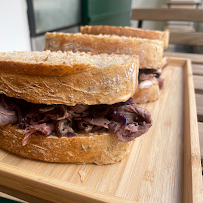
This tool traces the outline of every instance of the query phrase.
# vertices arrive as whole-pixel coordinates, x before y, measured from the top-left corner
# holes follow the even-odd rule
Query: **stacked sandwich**
[[[140,63],[139,70],[139,78],[138,76],[139,83],[138,87],[133,97],[134,103],[142,103],[151,102],[157,99],[160,95],[160,91],[163,87],[163,80],[160,76],[164,67],[167,65],[168,59],[164,57],[163,52],[164,48],[167,48],[168,44],[169,32],[167,31],[163,32],[155,31],[146,31],[138,29],[130,28],[107,26],[86,26],[81,28],[81,33],[72,34],[64,33],[46,33],[46,43],[45,50],[58,51],[58,50],[65,51],[70,51],[76,52],[78,51],[91,52],[96,54],[105,53],[111,54],[112,53],[118,54],[133,55],[135,54],[139,56]]]
[[[130,150],[130,141],[143,134],[148,131],[152,124],[151,116],[149,112],[135,104],[131,98],[135,93],[138,83],[138,79],[139,59],[137,55],[95,54],[96,50],[94,48],[93,53],[75,52],[53,52],[49,51],[39,52],[0,52],[0,147],[5,149],[13,153],[29,158],[52,162],[92,163],[103,164],[115,163],[121,160]],[[79,34],[78,35],[50,34],[55,38],[48,40],[46,49],[53,47],[64,50],[71,49],[74,51],[84,50],[88,46],[84,46],[86,38],[82,41],[83,35]],[[99,38],[93,42],[95,38],[90,36],[92,44],[100,46],[101,43],[108,43],[112,50],[116,49],[116,43],[119,39],[115,36],[115,42],[111,42],[109,37],[105,37]],[[142,63],[151,64],[155,64],[159,67],[163,65],[161,60],[162,54],[148,54],[152,56],[147,61]],[[155,51],[158,46],[159,42],[155,42],[154,46],[149,46]],[[145,44],[141,40],[139,44]],[[122,47],[118,49],[119,54]],[[88,47],[87,51],[91,51]]]

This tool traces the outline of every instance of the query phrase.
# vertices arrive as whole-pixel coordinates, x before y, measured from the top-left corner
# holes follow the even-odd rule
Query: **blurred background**
[[[22,51],[26,50],[41,51],[44,49],[45,43],[45,39],[44,34],[47,32],[65,32],[74,33],[79,32],[79,27],[82,25],[109,25],[138,27],[138,21],[131,21],[131,12],[133,8],[159,8],[167,6],[167,0],[89,0],[0,0],[0,51]],[[163,30],[166,28],[173,29],[177,27],[177,23],[174,26],[173,22],[164,23],[160,22],[145,21],[142,27],[144,29],[159,30]],[[202,30],[202,24],[195,25],[193,22],[181,22],[182,26],[186,26],[188,30],[193,31]],[[194,50],[192,47],[187,48],[187,52],[201,52],[201,50]],[[182,52],[184,51],[180,48]]]

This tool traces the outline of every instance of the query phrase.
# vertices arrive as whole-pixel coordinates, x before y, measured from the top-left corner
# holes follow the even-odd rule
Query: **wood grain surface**
[[[194,85],[196,94],[197,93],[203,94],[203,77],[198,75],[193,75]]]
[[[152,8],[134,8],[132,12],[132,16],[131,19],[134,20],[141,20],[160,21],[187,21],[202,22],[203,16],[203,9],[189,9],[175,8],[177,9],[160,8],[156,9]]]
[[[203,159],[203,122],[198,122],[199,137],[200,143],[200,149],[201,159]]]
[[[202,65],[203,63],[203,55],[201,54],[184,53],[171,52],[164,52],[164,55],[168,57],[174,57],[181,58],[190,59],[192,61],[192,65],[197,64]]]
[[[169,38],[170,44],[186,45],[191,46],[203,46],[203,33],[191,32],[185,32],[185,30],[181,30],[181,28],[178,33],[178,30],[173,31],[169,28],[171,32],[170,33],[170,40]]]
[[[203,122],[203,94],[199,94],[197,93],[195,94],[197,109],[197,113],[198,121]]]
[[[199,75],[203,76],[203,69],[202,66],[203,68],[202,64],[192,64],[193,75]],[[202,86],[202,88],[203,88],[203,87]]]
[[[197,120],[197,115],[195,99],[194,87],[191,61],[187,60],[186,64],[184,66],[184,72],[185,70],[184,79],[184,97],[185,101],[184,112],[184,203],[202,202],[203,198],[203,190],[202,179],[200,158],[200,151],[198,131]]]
[[[198,203],[202,202],[202,184],[199,143],[197,123],[193,80],[192,75],[191,65],[187,60],[181,59],[171,59],[169,66],[163,71],[163,77],[165,80],[165,87],[162,91],[159,99],[155,102],[142,105],[142,107],[146,108],[151,112],[153,120],[153,126],[146,134],[136,139],[131,146],[131,151],[127,157],[121,162],[116,164],[100,166],[90,164],[88,165],[83,165],[52,163],[48,163],[22,158],[0,149],[0,175],[1,185],[31,195],[50,201],[57,202],[139,202],[137,203],[146,202],[166,203],[193,202]]]

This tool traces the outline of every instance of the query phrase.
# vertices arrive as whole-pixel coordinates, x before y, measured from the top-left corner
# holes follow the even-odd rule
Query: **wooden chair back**
[[[136,9],[138,8],[134,9],[133,8],[131,20],[138,20],[138,27],[141,28],[142,26],[143,21],[172,21],[187,21],[200,23],[203,22],[203,9],[178,9],[168,8],[148,9]],[[170,32],[170,36],[169,43],[172,44],[186,45],[197,46],[203,46],[203,33],[201,32],[192,32],[194,33],[186,32],[177,32],[173,31],[175,32]]]
[[[194,7],[198,8],[202,3],[201,2],[191,1],[167,1],[166,4],[166,6],[170,8],[172,6],[176,6],[179,7],[177,6],[186,7]]]

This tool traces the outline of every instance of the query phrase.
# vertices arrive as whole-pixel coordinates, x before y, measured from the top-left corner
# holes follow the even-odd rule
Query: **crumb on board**
[[[83,183],[85,178],[85,172],[81,170],[79,172],[81,182]]]

